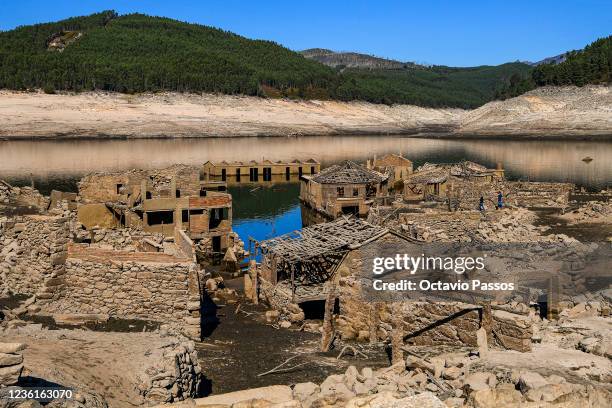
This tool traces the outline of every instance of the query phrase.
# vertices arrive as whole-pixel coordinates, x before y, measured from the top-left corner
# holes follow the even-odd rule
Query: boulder
[[[476,372],[465,377],[464,383],[464,387],[468,393],[475,391],[486,390],[490,388],[495,386],[497,381],[495,375],[491,373],[485,372]]]
[[[27,347],[26,344],[20,343],[0,343],[0,353],[13,354],[23,350]]]
[[[536,372],[521,372],[518,379],[517,386],[520,391],[524,393],[528,392],[529,390],[539,388],[549,384],[543,376]]]
[[[474,392],[470,395],[469,404],[475,408],[488,408],[513,407],[520,408],[522,401],[522,396],[520,392],[511,387],[501,387],[494,389],[482,389]]]
[[[320,392],[320,388],[317,384],[310,382],[305,383],[299,383],[294,386],[293,391],[293,397],[301,401],[304,401],[313,395]]]
[[[0,353],[0,367],[3,367],[17,365],[22,363],[23,361],[23,356],[19,354],[14,354]]]
[[[230,406],[234,404],[251,400],[264,400],[271,404],[281,404],[289,402],[293,400],[293,392],[289,386],[281,385],[270,386],[250,389],[210,396],[208,397],[195,399],[196,406]]]
[[[16,365],[5,367],[0,367],[0,385],[8,386],[17,384],[21,375],[23,368],[23,364],[18,364],[20,365]]]

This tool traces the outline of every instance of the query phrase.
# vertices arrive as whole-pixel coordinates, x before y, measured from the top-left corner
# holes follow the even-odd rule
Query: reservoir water
[[[0,141],[0,178],[14,185],[29,185],[33,181],[36,188],[47,194],[52,190],[76,191],[78,180],[85,174],[95,171],[110,171],[137,168],[161,168],[177,163],[200,165],[207,161],[260,160],[264,159],[279,160],[316,158],[325,167],[346,159],[361,162],[386,153],[401,153],[414,162],[415,168],[426,162],[451,162],[470,160],[492,167],[501,162],[506,170],[506,177],[513,180],[549,181],[571,182],[589,189],[599,189],[612,185],[612,142],[592,141],[528,140],[459,140],[412,138],[396,136],[240,138],[112,140],[30,141]],[[299,187],[297,183],[260,185],[245,185],[229,188],[234,198],[234,228],[244,240],[249,236],[260,240],[301,228],[301,213],[298,199]],[[582,161],[589,156],[593,161]]]

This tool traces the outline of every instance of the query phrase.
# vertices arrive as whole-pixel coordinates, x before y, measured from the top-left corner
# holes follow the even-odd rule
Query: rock
[[[566,383],[562,384],[548,384],[538,388],[529,390],[525,396],[528,401],[535,402],[552,402],[564,395],[569,394],[576,391],[580,391],[583,387],[573,384]]]
[[[539,373],[535,372],[521,372],[518,380],[517,385],[520,391],[524,393],[532,389],[535,389],[546,385],[549,383]]]
[[[291,322],[286,320],[284,320],[279,323],[279,325],[280,327],[286,329],[291,327]]]
[[[0,343],[0,353],[13,354],[23,350],[27,347],[27,345],[22,343]]]
[[[280,314],[279,311],[275,310],[269,310],[265,312],[265,317],[267,322],[272,323],[279,319]]]
[[[470,396],[469,403],[475,408],[484,408],[519,407],[522,401],[521,393],[511,387],[501,387],[503,388],[491,389],[484,389],[473,392]]]
[[[281,404],[289,402],[293,400],[293,394],[291,388],[284,385],[274,385],[272,386],[262,387],[215,395],[203,398],[196,399],[196,406],[231,406],[234,404],[251,400],[264,400],[271,404]],[[253,407],[259,407],[263,405],[250,405]]]
[[[293,394],[295,398],[302,400],[309,396],[313,395],[312,394],[320,392],[320,387],[316,384],[312,382],[308,382],[304,383],[299,383],[294,386],[293,390]]]
[[[16,365],[5,367],[0,367],[0,385],[4,385],[6,386],[13,385],[17,384],[21,375],[23,368],[23,364],[18,364],[20,365]]]
[[[443,378],[449,380],[454,380],[458,378],[463,374],[463,370],[461,368],[457,367],[450,367],[445,369],[443,374]]]
[[[465,400],[464,398],[451,397],[451,398],[446,399],[444,402],[447,407],[452,408],[460,408],[464,406]]]
[[[12,354],[0,353],[0,367],[4,367],[9,366],[21,364],[23,361],[23,356],[19,354]]]
[[[468,393],[474,391],[485,390],[495,386],[497,381],[495,375],[491,373],[485,372],[479,372],[468,375],[465,379],[464,382],[464,387]]]
[[[295,323],[301,322],[305,319],[305,315],[304,312],[300,311],[299,313],[291,313],[288,315],[289,319],[290,322]]]

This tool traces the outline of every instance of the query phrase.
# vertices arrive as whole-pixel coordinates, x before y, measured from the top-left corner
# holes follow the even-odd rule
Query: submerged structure
[[[332,166],[323,170],[318,174],[313,176],[301,176],[300,200],[306,205],[320,212],[333,220],[343,214],[352,214],[365,217],[376,200],[388,196],[388,184],[389,176],[373,170],[351,161],[346,161],[340,164]]]
[[[215,162],[207,161],[202,167],[202,175],[204,180],[225,182],[229,185],[233,185],[245,183],[265,183],[296,182],[304,175],[313,175],[319,173],[321,165],[317,160],[312,158],[307,160],[275,161],[268,160],[243,162],[239,161],[227,162],[228,161]]]

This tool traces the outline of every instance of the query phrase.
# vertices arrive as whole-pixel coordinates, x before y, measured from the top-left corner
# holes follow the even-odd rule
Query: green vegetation
[[[612,36],[598,40],[579,51],[572,51],[565,54],[565,61],[558,64],[551,63],[538,65],[527,75],[512,75],[507,83],[497,91],[496,98],[503,99],[519,95],[539,86],[553,85],[555,86],[570,85],[583,86],[587,84],[603,84],[612,82]]]
[[[46,92],[100,90],[130,93],[151,91],[205,92],[314,99],[362,100],[377,103],[403,103],[434,107],[477,107],[497,97],[508,97],[533,87],[530,65],[519,63],[467,68],[405,66],[398,69],[331,68],[269,41],[252,40],[219,29],[139,14],[119,16],[112,10],[83,17],[76,17],[57,22],[25,26],[0,33],[0,88],[21,90],[42,89]],[[606,44],[590,46],[599,59],[572,54],[568,60],[573,70],[580,65],[582,74],[570,77],[585,82],[609,80],[610,48],[608,38]],[[566,74],[556,73],[557,67],[538,67],[533,73],[536,84],[566,83]]]
[[[546,64],[538,66],[534,69],[532,77],[537,86],[550,85],[574,85],[581,86],[588,84],[608,83],[612,82],[612,36],[595,41],[580,51],[572,51],[566,54],[566,60],[558,65]]]
[[[531,69],[529,65],[521,63],[510,63],[497,66],[484,66],[468,68],[455,68],[439,66],[416,68],[408,68],[400,70],[381,70],[347,69],[343,71],[344,80],[336,90],[337,97],[344,100],[359,99],[380,103],[393,103],[397,101],[423,106],[438,107],[449,106],[453,107],[470,108],[477,107],[495,98],[496,88],[501,86],[506,79],[516,75],[527,75]]]
[[[119,16],[114,12],[108,11],[89,16],[73,18],[59,22],[22,27],[0,34],[0,87],[13,89],[46,88],[80,91],[98,89],[131,93],[135,92],[169,90],[185,92],[215,92],[254,95],[260,94],[262,83],[282,90],[296,88],[304,95],[312,88],[332,89],[337,79],[336,73],[330,68],[309,60],[272,42],[251,40],[218,29],[161,18],[135,14]],[[48,48],[51,40],[76,31],[82,32],[83,36],[67,46],[61,51]]]

